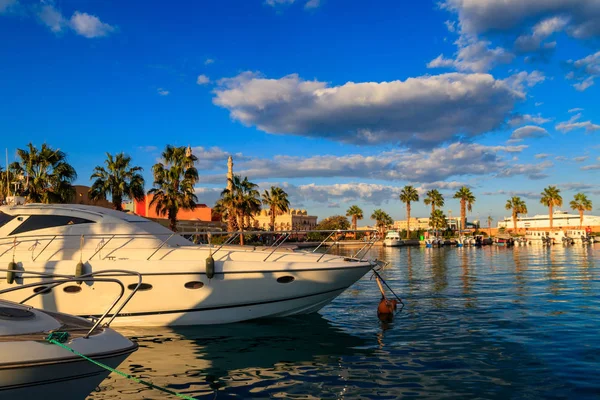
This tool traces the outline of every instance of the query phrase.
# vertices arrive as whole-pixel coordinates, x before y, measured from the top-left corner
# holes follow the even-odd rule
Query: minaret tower
[[[227,185],[227,189],[231,192],[233,188],[232,184],[233,174],[233,161],[232,156],[229,156],[228,158],[228,162]]]

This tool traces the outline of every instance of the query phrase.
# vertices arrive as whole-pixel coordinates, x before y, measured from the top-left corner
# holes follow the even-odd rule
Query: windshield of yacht
[[[6,224],[16,217],[6,214],[0,211],[0,227],[4,226]]]

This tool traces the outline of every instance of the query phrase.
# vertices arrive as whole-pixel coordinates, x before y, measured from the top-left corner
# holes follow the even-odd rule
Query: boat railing
[[[218,246],[213,252],[213,256],[226,246],[230,246],[243,235],[275,236],[275,240],[266,248],[271,250],[263,261],[267,261],[281,246],[292,238],[305,237],[311,234],[328,235],[323,239],[315,242],[315,253],[324,246],[328,244],[339,244],[343,242],[339,239],[350,233],[362,233],[368,235],[361,249],[349,258],[356,259],[367,253],[380,238],[378,230],[373,229],[361,230],[294,230],[272,231],[236,231],[232,232],[214,231],[187,233],[183,232],[161,233],[133,233],[113,234],[109,233],[87,234],[72,234],[20,235],[8,238],[0,239],[0,257],[15,252],[20,245],[27,245],[27,251],[31,251],[31,260],[36,262],[54,241],[79,238],[79,250],[81,259],[85,258],[87,263],[99,254],[99,259],[110,258],[112,251],[102,257],[101,252],[110,242],[121,239],[132,241],[136,239],[150,239],[161,240],[158,245],[149,249],[150,253],[146,260],[150,260],[175,237],[180,237],[188,241],[192,237],[206,237],[205,243],[211,246],[211,236],[230,236],[220,244],[213,246]],[[90,257],[83,257],[85,243],[90,240],[99,240]],[[321,256],[318,261],[331,250],[327,249]],[[41,250],[36,254],[37,246],[42,246]],[[48,260],[53,256],[49,255]],[[332,243],[328,243],[331,239]]]
[[[20,301],[19,304],[24,304],[36,296],[47,293],[56,287],[62,285],[69,283],[96,282],[103,282],[114,283],[118,285],[120,290],[116,298],[109,306],[103,314],[98,317],[88,316],[94,323],[93,325],[84,337],[87,338],[102,324],[105,319],[110,318],[102,327],[109,327],[112,322],[122,311],[137,292],[142,283],[142,276],[139,272],[115,269],[99,271],[77,276],[55,274],[51,274],[40,272],[9,269],[0,269],[0,272],[11,273],[15,273],[15,279],[29,278],[27,279],[39,278],[43,280],[30,283],[24,283],[17,286],[13,286],[0,290],[0,296],[9,293],[29,288],[44,287],[42,290],[36,291],[31,295]],[[117,276],[128,276],[137,277],[138,282],[131,290],[128,296],[123,299],[125,292],[125,287],[122,281],[114,277]]]

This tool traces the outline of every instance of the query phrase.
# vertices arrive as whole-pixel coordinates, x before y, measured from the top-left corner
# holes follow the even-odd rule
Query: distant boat
[[[404,241],[402,240],[398,231],[388,231],[385,238],[384,237],[383,245],[387,247],[397,247],[404,246]]]

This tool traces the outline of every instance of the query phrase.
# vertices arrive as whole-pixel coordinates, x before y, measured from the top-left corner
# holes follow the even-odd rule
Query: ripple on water
[[[318,314],[282,320],[259,321],[225,326],[121,330],[140,344],[140,349],[121,365],[122,370],[171,389],[202,398],[265,398],[310,399],[332,398],[393,399],[404,397],[439,399],[490,398],[532,399],[543,398],[600,398],[600,340],[600,279],[600,245],[583,247],[573,246],[498,248],[375,248],[368,257],[390,260],[390,265],[382,274],[407,305],[391,324],[382,324],[376,318],[376,308],[380,295],[368,274]],[[90,399],[147,399],[168,397],[111,374]]]

